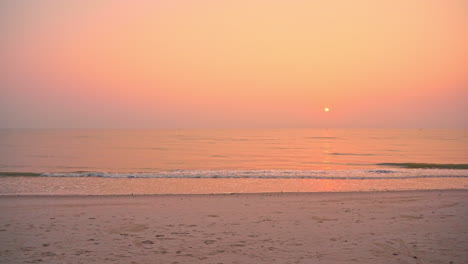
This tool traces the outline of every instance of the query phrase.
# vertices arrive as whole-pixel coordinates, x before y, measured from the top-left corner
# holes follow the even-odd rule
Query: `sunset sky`
[[[464,0],[248,0],[227,1],[213,0],[145,0],[139,1],[117,0],[1,0],[0,5],[0,128],[325,128],[468,128],[468,2]]]

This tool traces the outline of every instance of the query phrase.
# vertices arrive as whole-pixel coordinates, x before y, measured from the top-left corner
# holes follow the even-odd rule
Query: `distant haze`
[[[208,0],[146,0],[139,1],[117,0],[1,0],[0,5],[0,128],[324,128],[468,128],[468,5],[466,0],[355,0],[304,1],[298,0],[246,0],[230,1]]]

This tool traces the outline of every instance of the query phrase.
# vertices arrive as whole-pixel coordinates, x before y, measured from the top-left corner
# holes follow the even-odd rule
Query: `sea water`
[[[288,130],[284,129],[266,130],[187,130],[183,129],[161,130],[36,130],[20,129],[18,130],[0,130],[0,174],[7,176],[29,175],[44,178],[86,178],[191,179],[277,179],[374,180],[399,179],[451,178],[468,178],[468,130],[386,129],[307,129]]]

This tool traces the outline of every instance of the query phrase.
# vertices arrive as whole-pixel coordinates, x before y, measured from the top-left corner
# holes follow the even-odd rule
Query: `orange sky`
[[[403,128],[468,128],[468,3],[463,0],[331,0],[327,1],[271,0],[226,1],[212,0],[106,1],[84,0],[3,0],[0,5],[0,127],[117,128],[310,128],[334,127]],[[323,112],[324,107],[330,107],[330,113]]]

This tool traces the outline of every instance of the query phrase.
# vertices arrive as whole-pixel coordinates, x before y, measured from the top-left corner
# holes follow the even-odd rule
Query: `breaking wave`
[[[456,178],[468,178],[468,170],[446,169],[394,169],[396,170],[381,169],[361,170],[336,170],[330,171],[308,170],[179,170],[152,172],[128,173],[100,172],[83,171],[79,172],[49,173],[39,174],[43,177],[92,177],[115,178],[214,178],[231,178],[246,179],[250,178],[261,179],[356,179],[403,179],[426,178],[443,178],[447,177]]]

